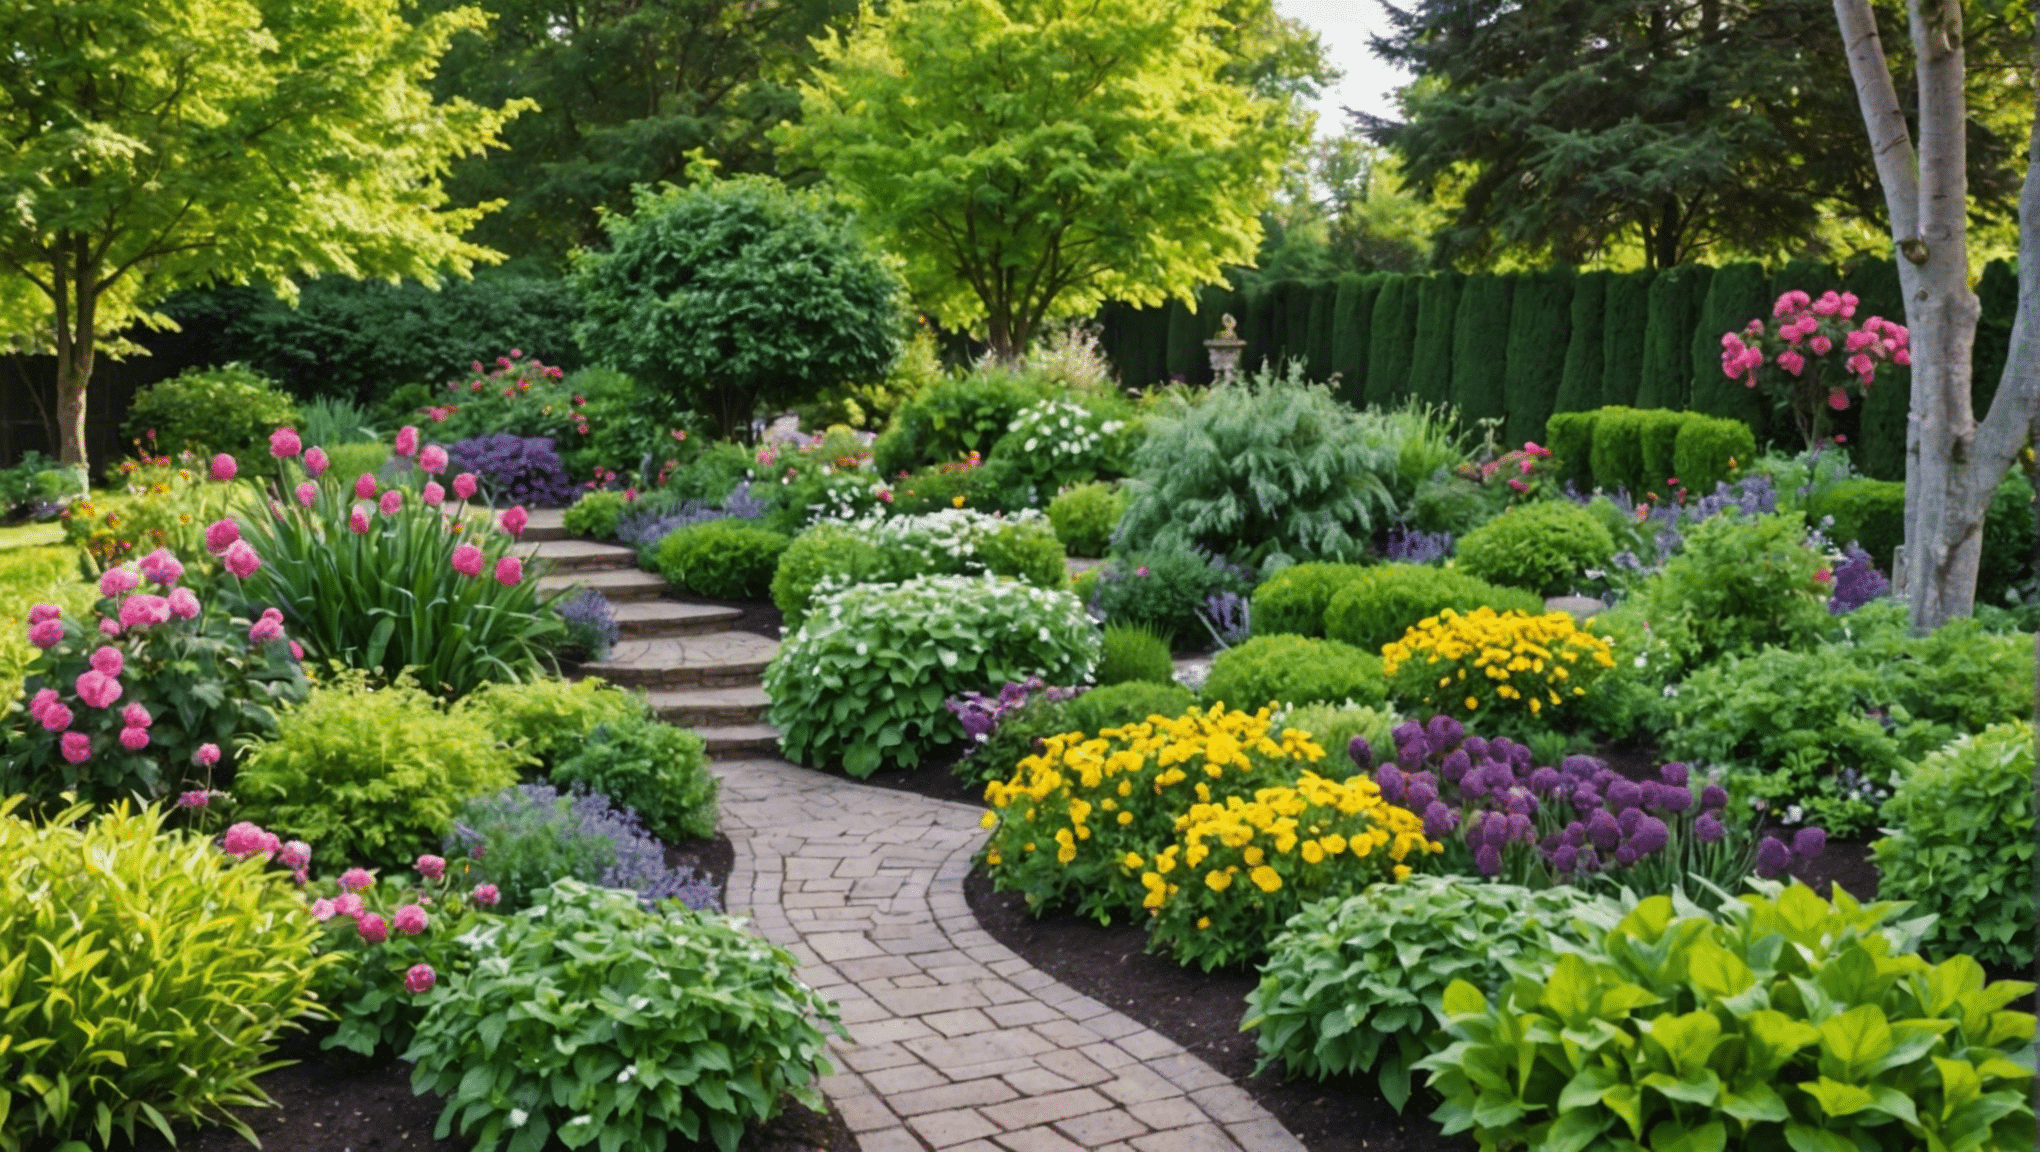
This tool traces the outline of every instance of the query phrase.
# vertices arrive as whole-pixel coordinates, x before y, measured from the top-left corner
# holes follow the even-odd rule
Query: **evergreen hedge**
[[[1685,408],[1689,405],[1692,379],[1691,334],[1700,317],[1700,310],[1713,269],[1703,265],[1681,265],[1660,271],[1650,285],[1641,368],[1634,405],[1639,408]]]
[[[1973,408],[1979,420],[1984,416],[1995,398],[2008,357],[2011,328],[2016,314],[2019,288],[2017,273],[2012,264],[2000,259],[1991,261],[1984,268],[1977,289],[1981,311],[1972,354],[1973,371],[1972,390]],[[1903,319],[1885,313],[1886,319]]]
[[[1333,352],[1338,285],[1336,279],[1317,283],[1309,288],[1308,337],[1306,342],[1308,373],[1313,380],[1328,381],[1335,369]]]
[[[1340,376],[1336,395],[1356,408],[1365,404],[1367,372],[1372,332],[1371,323],[1373,307],[1385,278],[1381,275],[1346,274],[1337,279],[1333,318],[1332,368]]]
[[[1910,405],[1910,369],[1889,364],[1880,369],[1875,385],[1869,389],[1862,403],[1845,414],[1855,419],[1838,423],[1854,445],[1852,457],[1859,471],[1877,479],[1900,480],[1904,478],[1907,428]],[[1903,293],[1895,263],[1888,259],[1871,257],[1860,259],[1841,278],[1841,290],[1854,293],[1860,299],[1854,320],[1859,325],[1873,314],[1904,323]],[[1823,289],[1807,289],[1816,298]]]
[[[1509,335],[1512,289],[1516,278],[1478,272],[1465,279],[1453,320],[1450,400],[1458,407],[1461,428],[1473,428],[1477,421],[1506,418],[1505,389],[1506,358]]]
[[[1766,425],[1767,405],[1763,396],[1743,382],[1727,377],[1721,369],[1722,334],[1741,331],[1751,319],[1763,319],[1768,327],[1770,307],[1775,297],[1768,297],[1769,279],[1761,265],[1746,261],[1717,269],[1709,284],[1691,340],[1691,409],[1705,414],[1739,420],[1761,432]]]
[[[1551,384],[1562,379],[1569,355],[1572,300],[1578,277],[1570,266],[1518,276],[1512,296],[1503,387],[1507,419],[1506,442],[1513,446],[1542,436],[1559,395]]]
[[[1368,404],[1386,407],[1400,403],[1409,393],[1409,377],[1413,360],[1417,309],[1417,277],[1393,273],[1383,278],[1371,316],[1365,398]]]
[[[1578,274],[1572,290],[1568,336],[1565,358],[1552,410],[1556,412],[1576,412],[1598,408],[1601,404],[1601,379],[1604,362],[1604,326],[1608,286],[1613,274],[1604,269]]]
[[[1600,403],[1604,406],[1626,406],[1635,403],[1642,374],[1644,339],[1649,316],[1649,289],[1656,276],[1654,270],[1612,275],[1606,290],[1603,330],[1603,367],[1601,375]]]
[[[1432,274],[1419,280],[1417,288],[1418,304],[1409,378],[1409,393],[1427,405],[1450,403],[1452,392],[1452,355],[1454,320],[1465,277],[1459,273],[1447,271]]]

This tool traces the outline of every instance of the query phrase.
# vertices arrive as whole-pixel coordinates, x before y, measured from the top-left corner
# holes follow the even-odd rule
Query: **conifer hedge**
[[[1417,287],[1417,312],[1409,378],[1409,393],[1429,406],[1451,401],[1452,376],[1451,359],[1455,316],[1465,277],[1458,272],[1444,271],[1420,278]]]
[[[1601,377],[1604,361],[1604,326],[1608,286],[1613,274],[1604,269],[1578,274],[1571,295],[1569,331],[1564,364],[1553,406],[1554,412],[1571,412],[1598,408],[1601,404]]]
[[[1456,308],[1452,334],[1452,375],[1450,399],[1458,407],[1461,427],[1473,428],[1477,421],[1507,417],[1504,393],[1507,349],[1509,341],[1512,291],[1516,278],[1477,272],[1466,279]]]
[[[1751,319],[1764,319],[1768,326],[1772,297],[1768,296],[1769,279],[1762,266],[1748,261],[1718,268],[1709,283],[1690,342],[1691,372],[1690,408],[1706,414],[1743,421],[1761,434],[1768,418],[1765,398],[1741,381],[1727,377],[1721,369],[1722,334],[1740,331]]]
[[[1691,338],[1713,269],[1703,265],[1681,265],[1660,271],[1650,286],[1640,375],[1634,405],[1639,408],[1683,408],[1689,405],[1692,379]]]
[[[1365,397],[1369,404],[1387,407],[1400,403],[1409,393],[1409,377],[1413,360],[1418,299],[1418,278],[1406,275],[1392,275],[1383,280],[1372,312]]]
[[[1604,337],[1600,401],[1602,405],[1626,406],[1635,402],[1642,373],[1644,338],[1649,315],[1649,289],[1656,275],[1653,270],[1614,275],[1607,286],[1603,333]]]
[[[1384,277],[1379,274],[1368,275],[1348,274],[1337,279],[1333,319],[1332,367],[1340,377],[1337,395],[1357,408],[1365,404],[1368,362],[1371,343],[1373,306],[1379,295]]]
[[[1561,380],[1569,352],[1573,297],[1578,277],[1569,266],[1517,276],[1512,298],[1503,390],[1506,412],[1505,443],[1514,446],[1543,436],[1558,395],[1551,383]]]

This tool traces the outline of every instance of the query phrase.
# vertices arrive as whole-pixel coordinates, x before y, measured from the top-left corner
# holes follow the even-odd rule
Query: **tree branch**
[[[1983,476],[2001,476],[2008,468],[2034,425],[2040,422],[2040,116],[2036,118],[2029,141],[2029,162],[2020,200],[2020,290],[2007,358],[1995,398],[1972,441],[1972,457]],[[2035,91],[2036,112],[2040,112],[2040,88]]]
[[[1859,105],[1873,149],[1873,159],[1884,191],[1894,242],[1902,246],[1918,239],[1919,213],[1915,152],[1891,75],[1869,0],[1833,0]]]

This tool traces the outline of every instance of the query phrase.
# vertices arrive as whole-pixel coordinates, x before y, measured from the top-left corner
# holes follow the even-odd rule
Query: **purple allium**
[[[1577,811],[1586,812],[1599,809],[1602,803],[1602,797],[1590,786],[1582,786],[1574,791],[1572,799],[1573,806]]]
[[[1490,793],[1486,772],[1479,770],[1466,773],[1459,781],[1462,797],[1474,799],[1484,798]],[[1446,775],[1448,780],[1452,777],[1448,769]]]
[[[1358,769],[1365,771],[1372,766],[1373,758],[1371,748],[1364,736],[1356,735],[1349,742],[1347,749],[1349,757]]]
[[[1606,810],[1596,808],[1587,822],[1587,834],[1590,841],[1597,849],[1610,850],[1619,842],[1622,831],[1614,815]]]
[[[1384,764],[1375,772],[1375,779],[1384,799],[1391,803],[1400,803],[1403,794],[1404,782],[1404,774],[1396,764]]]
[[[1722,809],[1726,807],[1729,799],[1725,789],[1718,785],[1710,784],[1703,788],[1701,796],[1701,805],[1703,809],[1709,811]]]
[[[1476,864],[1483,876],[1493,876],[1500,873],[1502,866],[1502,851],[1495,845],[1490,843],[1482,846],[1475,853]]]
[[[1615,861],[1619,866],[1626,867],[1633,865],[1640,855],[1639,851],[1634,847],[1628,844],[1624,844],[1615,850]]]
[[[1608,786],[1606,793],[1609,806],[1618,811],[1633,809],[1637,807],[1642,797],[1641,791],[1635,782],[1625,779],[1618,779]]]
[[[1569,843],[1559,845],[1552,855],[1552,861],[1557,872],[1561,875],[1569,875],[1574,869],[1578,855],[1577,847]]]
[[[1692,792],[1688,788],[1667,786],[1659,789],[1658,802],[1665,811],[1676,814],[1686,812],[1693,806],[1694,800]]]
[[[1485,739],[1477,736],[1469,736],[1460,744],[1460,750],[1464,751],[1471,759],[1476,760],[1487,758],[1490,754],[1489,744]]]
[[[1712,811],[1703,813],[1694,821],[1693,832],[1696,839],[1702,843],[1717,843],[1726,837],[1726,828]]]
[[[1424,730],[1421,723],[1414,721],[1406,721],[1392,729],[1392,740],[1400,749],[1424,738]],[[1416,758],[1419,759],[1428,754],[1428,748],[1420,750]]]
[[[1529,776],[1529,786],[1532,791],[1541,796],[1548,795],[1557,789],[1564,779],[1557,770],[1549,767],[1538,767]]]
[[[1535,840],[1533,823],[1528,816],[1518,813],[1511,813],[1506,820],[1506,840],[1527,843]]]
[[[1511,761],[1512,751],[1516,745],[1514,741],[1506,737],[1497,737],[1487,743],[1486,758],[1494,761],[1507,762]]]
[[[1562,843],[1575,847],[1582,845],[1586,842],[1587,830],[1585,824],[1576,820],[1567,824],[1561,833]]]
[[[1669,841],[1669,829],[1665,822],[1655,816],[1645,816],[1637,824],[1630,837],[1629,843],[1642,855],[1649,855],[1661,851]]]
[[[1680,761],[1664,764],[1660,769],[1660,779],[1665,783],[1682,789],[1688,787],[1690,776],[1688,766]]]
[[[1473,762],[1464,748],[1454,750],[1443,758],[1440,769],[1442,778],[1449,783],[1458,783],[1468,774]]]
[[[1431,781],[1428,773],[1419,773],[1410,777],[1406,786],[1405,797],[1402,806],[1412,811],[1421,811],[1427,809],[1430,803],[1439,799],[1438,788]]]
[[[1465,731],[1461,722],[1452,716],[1441,714],[1431,718],[1426,729],[1430,745],[1435,750],[1443,750],[1457,748],[1465,738]]]
[[[455,471],[475,474],[494,503],[538,507],[561,507],[571,504],[579,495],[549,437],[524,438],[504,432],[458,442],[448,450]]]
[[[1617,816],[1617,824],[1624,836],[1632,835],[1645,817],[1644,809],[1636,807],[1622,809]]]
[[[1827,835],[1824,829],[1812,825],[1799,830],[1795,835],[1791,846],[1794,854],[1804,858],[1815,858],[1822,855],[1826,847]]]
[[[1397,563],[1421,565],[1431,563],[1451,554],[1454,542],[1450,532],[1429,533],[1413,530],[1399,523],[1390,527],[1387,536],[1385,552],[1388,560]]]
[[[1450,834],[1458,821],[1458,813],[1445,805],[1442,801],[1435,801],[1426,808],[1424,815],[1424,830],[1427,837],[1434,840],[1440,840]]]
[[[1660,803],[1660,788],[1656,781],[1645,780],[1638,783],[1639,796],[1638,801],[1640,806],[1645,809],[1655,809]]]
[[[1831,613],[1837,615],[1847,614],[1869,602],[1890,593],[1890,583],[1878,570],[1869,554],[1856,543],[1851,541],[1845,549],[1845,559],[1833,571],[1833,591],[1828,604]]]
[[[1591,779],[1606,767],[1603,762],[1594,757],[1585,755],[1575,755],[1564,758],[1561,766],[1565,775],[1574,779],[1585,780]]]
[[[1755,859],[1755,868],[1758,875],[1766,879],[1771,879],[1783,874],[1790,862],[1791,851],[1785,842],[1774,836],[1766,836],[1759,844]]]
[[[1534,755],[1529,746],[1519,743],[1512,743],[1509,748],[1506,760],[1516,770],[1529,770],[1533,764]]]
[[[1503,795],[1503,807],[1513,817],[1519,816],[1526,819],[1537,810],[1536,799],[1526,790],[1520,787],[1510,787]]]

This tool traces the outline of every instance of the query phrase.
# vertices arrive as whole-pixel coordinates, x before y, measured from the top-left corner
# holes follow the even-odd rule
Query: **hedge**
[[[1409,392],[1425,404],[1442,404],[1451,402],[1452,374],[1451,358],[1457,305],[1466,279],[1462,274],[1447,271],[1433,274],[1420,280],[1417,289],[1418,307],[1409,380]]]
[[[1579,274],[1574,286],[1570,303],[1570,324],[1564,364],[1552,410],[1556,412],[1578,412],[1601,407],[1602,375],[1605,358],[1603,328],[1608,287],[1613,274],[1603,269]]]
[[[1451,346],[1451,402],[1458,408],[1461,428],[1474,428],[1479,420],[1506,419],[1505,382],[1507,349],[1509,341],[1513,278],[1478,272],[1466,279],[1455,308]]]
[[[1578,277],[1572,268],[1562,267],[1517,278],[1512,298],[1503,390],[1507,421],[1505,442],[1516,446],[1542,436],[1559,396],[1550,383],[1561,379],[1571,348],[1572,303]]]
[[[1643,368],[1644,343],[1647,324],[1650,318],[1649,290],[1657,274],[1652,270],[1614,275],[1607,286],[1603,327],[1603,362],[1600,403],[1605,406],[1628,406],[1636,401]]]
[[[1634,403],[1637,408],[1685,408],[1689,405],[1692,379],[1691,335],[1698,320],[1712,269],[1702,265],[1681,265],[1659,272],[1650,285],[1640,374]]]
[[[1383,281],[1372,312],[1365,397],[1369,404],[1386,407],[1396,404],[1409,395],[1409,377],[1413,360],[1418,299],[1416,277],[1394,275]]]

